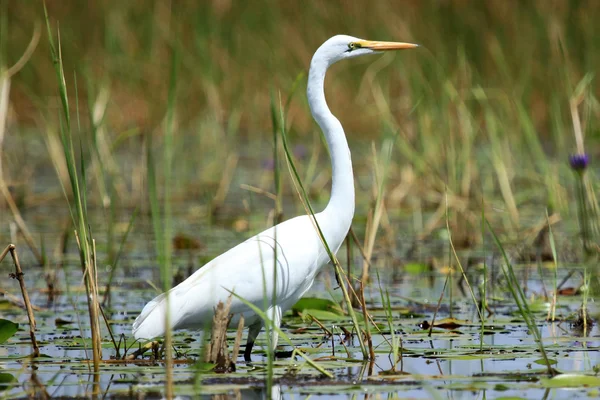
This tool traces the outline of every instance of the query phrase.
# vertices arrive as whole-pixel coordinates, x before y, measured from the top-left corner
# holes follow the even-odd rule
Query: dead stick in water
[[[7,301],[12,304],[16,306],[21,308],[26,309],[26,307],[23,301],[16,296],[1,288],[0,289],[0,295],[4,296]],[[42,311],[45,309],[32,304],[31,305],[32,309],[35,311]]]
[[[41,33],[40,26],[36,24],[31,40],[27,48],[19,60],[10,69],[0,72],[0,153],[2,149],[7,125],[10,89],[12,76],[16,74],[26,65],[37,46]],[[0,156],[0,192],[3,196],[13,215],[14,220],[19,228],[32,252],[40,265],[44,265],[44,257],[38,250],[22,216],[6,184],[6,180],[3,175],[2,160]],[[3,253],[3,258],[7,254]]]
[[[9,244],[0,256],[0,263],[5,258],[8,253],[10,253],[15,266],[15,274],[10,274],[11,278],[19,280],[19,282],[29,321],[31,343],[32,341],[33,352],[32,357],[36,358],[39,357],[39,348],[36,340],[35,331],[36,324],[31,303],[28,294],[23,276],[24,275],[22,271],[16,250],[16,246],[13,244]]]
[[[232,360],[234,364],[237,359],[239,354],[239,350],[241,345],[244,327],[244,319],[243,315],[240,315],[240,319],[238,325],[236,336],[233,349],[232,356]]]

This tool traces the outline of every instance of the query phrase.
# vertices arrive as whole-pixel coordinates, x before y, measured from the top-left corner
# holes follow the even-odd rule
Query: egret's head
[[[345,35],[336,35],[322,44],[314,55],[313,60],[325,61],[328,66],[340,60],[369,54],[373,54],[385,51],[408,49],[419,47],[415,44],[398,42],[393,42],[371,41]]]

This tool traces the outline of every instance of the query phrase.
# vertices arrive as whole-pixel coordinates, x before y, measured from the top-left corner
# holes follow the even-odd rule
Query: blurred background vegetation
[[[245,134],[263,131],[269,124],[269,87],[288,89],[299,73],[306,71],[313,51],[327,38],[340,32],[360,37],[418,42],[425,48],[419,53],[406,53],[390,61],[396,66],[376,71],[394,112],[395,117],[402,118],[421,101],[436,102],[444,94],[446,80],[466,99],[472,99],[475,87],[493,91],[495,98],[524,102],[540,135],[551,134],[555,108],[563,105],[585,73],[594,72],[600,63],[598,18],[600,14],[600,4],[593,0],[545,0],[521,2],[448,0],[383,2],[358,1],[354,2],[332,1],[281,2],[277,1],[238,2],[230,0],[198,1],[97,1],[82,6],[77,0],[47,2],[50,18],[60,30],[65,69],[90,77],[96,86],[109,88],[111,97],[107,121],[115,129],[138,127],[152,130],[164,114],[172,49],[176,48],[181,54],[178,100],[182,122],[208,115],[225,122],[231,112],[241,112],[241,131]],[[331,101],[348,130],[374,134],[382,117],[369,94],[359,90],[369,83],[364,67],[374,60],[363,60],[335,71],[340,77],[328,83]],[[15,119],[30,124],[39,116],[40,107],[51,107],[56,88],[46,40],[42,40],[31,60],[15,79],[12,98]],[[30,39],[35,24],[43,22],[43,10],[39,1],[3,1],[1,65],[10,66],[19,58]],[[312,122],[301,100],[293,120],[299,132],[312,129]],[[559,116],[568,120],[568,112]]]
[[[292,142],[296,144],[306,183],[317,200],[327,198],[328,161],[303,93],[310,56],[322,42],[334,34],[343,33],[367,39],[416,42],[423,46],[417,51],[364,59],[334,67],[325,86],[331,108],[347,130],[356,165],[359,191],[358,219],[365,218],[375,198],[382,144],[391,139],[393,148],[385,191],[386,212],[392,215],[414,214],[414,233],[425,235],[443,224],[446,203],[452,211],[451,224],[468,244],[470,234],[477,233],[482,205],[490,205],[491,214],[503,227],[517,232],[545,219],[545,209],[567,215],[574,211],[573,174],[569,170],[568,155],[579,151],[574,138],[574,119],[579,120],[592,163],[598,153],[599,116],[597,68],[600,63],[600,2],[594,0],[480,1],[473,0],[375,1],[190,1],[104,1],[48,0],[47,5],[51,23],[59,32],[71,108],[79,121],[77,132],[116,158],[107,175],[97,180],[113,190],[90,184],[101,196],[90,196],[88,201],[104,204],[109,197],[126,206],[143,199],[144,141],[152,135],[154,146],[160,146],[168,100],[171,71],[176,61],[175,134],[175,193],[183,198],[200,199],[200,204],[216,203],[239,191],[240,182],[272,192],[272,173],[266,168],[272,153],[271,93],[287,98],[299,78],[300,85],[286,116]],[[32,57],[12,81],[4,154],[9,183],[31,194],[36,177],[49,177],[44,172],[50,158],[32,142],[51,148],[48,138],[58,131],[60,102],[45,30]],[[1,1],[0,6],[0,67],[4,69],[16,62],[44,19],[41,1]],[[23,207],[37,202],[23,194]]]

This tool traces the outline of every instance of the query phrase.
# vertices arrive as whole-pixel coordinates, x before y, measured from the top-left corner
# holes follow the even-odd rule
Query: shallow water
[[[348,317],[320,318],[323,325],[337,334],[330,338],[314,323],[308,323],[290,314],[285,318],[283,328],[294,344],[334,375],[334,379],[323,378],[298,357],[277,359],[274,372],[278,385],[273,397],[288,399],[311,397],[336,398],[432,398],[492,398],[509,397],[538,398],[589,397],[598,393],[596,388],[549,389],[538,348],[501,281],[489,289],[490,308],[495,312],[485,320],[485,334],[481,345],[481,327],[470,295],[463,296],[457,288],[458,275],[453,276],[451,304],[448,288],[435,321],[453,317],[458,325],[444,328],[435,326],[431,338],[420,323],[431,320],[447,277],[444,268],[407,273],[400,267],[390,267],[388,258],[380,257],[374,266],[379,276],[374,275],[366,294],[372,315],[382,332],[373,335],[376,357],[372,364],[363,363],[356,337],[342,344],[341,326],[352,330]],[[86,342],[80,338],[89,336],[85,297],[76,260],[69,256],[63,262],[65,267],[55,266],[62,293],[50,302],[45,291],[44,270],[31,265],[31,258],[23,250],[25,275],[32,302],[43,309],[36,312],[38,330],[37,337],[44,357],[32,365],[22,358],[31,352],[24,311],[7,303],[2,303],[2,317],[22,323],[20,331],[0,348],[0,364],[2,372],[12,374],[20,384],[9,389],[0,387],[8,397],[20,397],[31,385],[32,373],[52,396],[88,396],[92,388],[87,362]],[[193,397],[200,389],[208,398],[213,394],[227,394],[244,398],[263,398],[266,359],[259,346],[265,342],[261,334],[251,365],[246,365],[240,356],[235,374],[218,374],[208,371],[197,372],[195,362],[200,353],[202,334],[198,332],[179,332],[175,337],[175,348],[182,354],[178,359],[192,361],[175,366],[176,392],[181,395]],[[151,248],[150,235],[135,234],[118,269],[106,312],[115,336],[130,336],[131,323],[146,302],[156,294],[147,281],[157,282],[157,269],[151,255],[146,249]],[[593,374],[598,363],[600,332],[595,326],[584,336],[567,322],[545,323],[549,303],[540,299],[544,289],[534,266],[528,268],[528,294],[550,358],[556,361],[554,368],[560,371]],[[103,335],[103,359],[108,361],[101,366],[101,389],[108,396],[136,396],[142,392],[153,398],[161,394],[164,377],[163,364],[150,362],[143,365],[113,362],[116,353],[105,329]],[[392,336],[382,307],[379,280],[382,290],[389,292],[394,334],[402,340],[401,361],[394,366],[390,341]],[[326,270],[307,296],[341,299],[340,289],[332,288],[333,277]],[[580,306],[581,297],[559,297],[557,309],[558,320],[572,318]],[[217,253],[242,234],[217,229],[210,233]],[[178,266],[185,270],[190,259],[185,252],[176,252]],[[19,297],[16,282],[6,281],[1,287]],[[100,282],[107,282],[109,270],[100,266]],[[57,233],[42,223],[39,230],[49,236]],[[545,286],[550,289],[552,270],[545,270]],[[576,286],[580,276],[576,274],[565,286]],[[191,258],[196,268],[199,263],[196,252]],[[568,271],[564,267],[558,274],[564,276]],[[281,345],[279,350],[290,350],[287,346]],[[42,215],[38,221],[50,219]]]
[[[286,399],[313,398],[494,398],[509,397],[538,398],[593,397],[599,395],[597,382],[572,388],[549,388],[545,366],[540,364],[541,354],[501,277],[498,254],[491,248],[463,250],[459,255],[464,266],[471,260],[485,260],[492,271],[487,295],[492,315],[486,316],[483,337],[476,306],[457,272],[447,283],[448,243],[444,236],[414,245],[417,232],[412,215],[395,214],[393,224],[401,234],[391,246],[375,248],[371,284],[365,289],[369,310],[381,333],[372,330],[376,359],[371,363],[363,362],[356,336],[344,341],[342,328],[352,330],[349,317],[308,311],[335,335],[329,337],[317,324],[288,313],[284,318],[283,330],[294,344],[334,375],[334,379],[324,378],[299,357],[277,359],[274,371],[277,386],[273,397]],[[53,396],[89,396],[93,386],[87,361],[89,354],[89,319],[75,242],[71,236],[64,256],[59,246],[62,233],[71,231],[68,210],[62,202],[43,201],[23,213],[29,227],[44,244],[51,266],[46,270],[36,265],[24,242],[18,237],[18,247],[32,303],[42,309],[36,312],[37,336],[43,357],[31,365],[24,357],[31,353],[25,311],[0,298],[0,316],[21,323],[19,332],[0,348],[0,374],[12,374],[19,384],[4,387],[0,378],[0,397],[23,397],[36,380]],[[272,205],[262,196],[248,196],[235,191],[211,219],[194,203],[178,202],[173,205],[175,233],[188,233],[206,246],[194,251],[174,250],[174,269],[187,275],[190,263],[192,270],[270,224],[264,212],[256,212]],[[557,307],[557,323],[545,322],[550,304],[543,295],[545,289],[551,292],[554,271],[545,265],[543,284],[535,265],[519,265],[517,274],[527,287],[526,292],[554,368],[561,372],[594,374],[599,365],[600,331],[595,325],[586,335],[571,326],[583,296],[560,296]],[[160,286],[149,213],[142,207],[117,266],[106,315],[117,340],[124,334],[134,351],[139,346],[131,340],[131,324],[148,300],[157,295],[151,284]],[[265,398],[265,335],[260,335],[251,366],[238,359],[235,374],[216,374],[197,363],[203,343],[201,332],[178,332],[173,341],[179,354],[175,372],[176,394],[187,397],[227,394],[234,398]],[[154,362],[132,363],[116,362],[116,352],[103,323],[103,362],[99,383],[106,396],[138,397],[143,394],[150,398],[161,396],[164,379],[164,365]],[[102,292],[110,274],[108,228],[110,216],[92,209],[90,218],[97,242],[99,278]],[[329,270],[325,270],[307,296],[341,301],[341,294]],[[116,252],[132,212],[124,207],[115,222],[112,252]],[[455,322],[455,326],[435,327],[430,337],[422,322],[432,322],[443,287],[448,286],[434,320]],[[63,291],[50,300],[45,278],[48,271],[56,274],[57,289]],[[17,281],[6,279],[0,281],[0,288],[20,299]],[[391,331],[382,303],[382,293],[388,293],[393,322]],[[478,297],[481,272],[468,270],[468,277]],[[400,359],[395,364],[391,342],[393,337],[401,339]],[[561,263],[557,281],[579,266]],[[563,287],[578,287],[582,279],[578,271]],[[0,244],[15,240],[6,232],[0,231]],[[10,259],[2,263],[3,272],[13,271]],[[357,253],[352,262],[357,271],[363,263]],[[240,209],[240,197],[253,206]],[[303,211],[286,209],[286,218]],[[594,303],[587,305],[593,316],[598,314]],[[346,256],[344,247],[338,255],[345,266]],[[48,188],[34,184],[37,195]],[[245,179],[239,176],[232,187],[237,188]],[[355,229],[365,225],[357,215]],[[279,350],[291,350],[281,340]],[[529,215],[523,209],[521,218],[526,221]],[[426,268],[434,260],[438,266]]]

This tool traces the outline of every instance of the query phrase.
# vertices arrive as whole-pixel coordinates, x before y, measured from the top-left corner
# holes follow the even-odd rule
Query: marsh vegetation
[[[304,397],[560,398],[566,396],[596,397],[600,388],[597,317],[599,229],[596,170],[600,110],[597,69],[600,64],[600,3],[593,1],[456,1],[410,2],[166,2],[160,1],[94,2],[83,8],[75,1],[47,2],[46,7],[35,2],[0,2],[0,246],[3,251],[0,286],[0,397],[102,396],[107,397],[205,396],[217,398]],[[304,93],[308,61],[322,41],[335,33],[420,43],[421,50],[338,66],[325,88],[331,108],[346,128],[354,164],[358,201],[352,231],[337,256],[347,278],[336,280],[333,269],[327,269],[307,296],[283,317],[281,346],[268,352],[267,337],[260,335],[252,364],[242,362],[237,330],[226,330],[225,365],[207,355],[210,332],[177,332],[163,341],[138,343],[131,337],[131,324],[146,302],[227,249],[278,221],[306,212],[307,202],[319,211],[329,198],[330,163],[318,128],[311,119]],[[347,290],[354,308],[347,307],[340,284]]]

